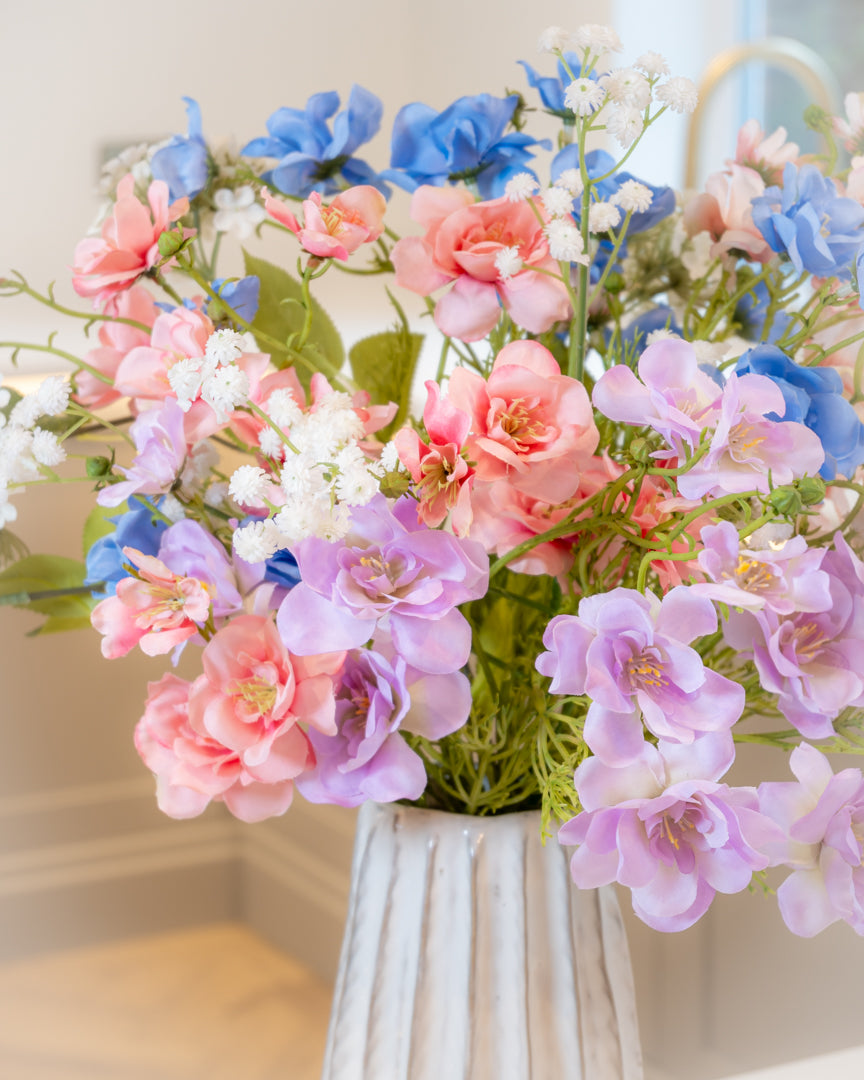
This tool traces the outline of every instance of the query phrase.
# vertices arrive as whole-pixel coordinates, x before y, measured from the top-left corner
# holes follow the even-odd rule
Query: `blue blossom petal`
[[[174,135],[169,144],[154,154],[150,164],[153,178],[167,182],[171,199],[175,200],[184,197],[194,198],[206,185],[209,174],[209,161],[207,147],[203,138],[200,108],[193,98],[184,97],[188,122],[188,133],[187,137]]]

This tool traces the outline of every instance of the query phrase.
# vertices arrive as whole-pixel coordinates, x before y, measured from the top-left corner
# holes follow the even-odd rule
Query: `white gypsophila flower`
[[[591,261],[584,253],[584,246],[581,234],[573,223],[564,219],[554,219],[546,225],[544,232],[548,240],[550,254],[556,261],[571,262],[576,262],[588,265]]]
[[[688,78],[680,76],[670,78],[667,82],[656,88],[655,95],[657,100],[665,104],[674,111],[680,113],[693,113],[698,103],[698,93],[696,85]]]
[[[617,226],[621,219],[621,212],[618,207],[606,202],[600,202],[591,204],[589,211],[589,231],[594,234],[603,233]]]
[[[601,77],[599,81],[613,102],[620,105],[626,105],[643,111],[651,101],[651,90],[649,82],[644,75],[633,68],[621,68],[613,71]]]
[[[528,172],[520,172],[507,181],[504,191],[506,198],[511,202],[527,201],[540,186],[536,178]]]
[[[21,427],[9,425],[0,432],[0,481],[16,483],[30,481],[38,472],[38,467],[32,455],[32,447],[33,435],[31,431]]]
[[[307,415],[310,426],[329,430],[329,442],[338,445],[354,439],[359,440],[365,435],[365,425],[354,409],[352,398],[347,393],[334,391],[316,403],[315,411]]]
[[[270,481],[270,477],[264,469],[257,466],[247,464],[239,467],[233,474],[229,483],[228,492],[237,502],[246,506],[257,507],[263,505],[262,501],[267,491]]]
[[[650,77],[665,75],[669,74],[668,64],[662,55],[653,51],[647,51],[639,56],[634,62],[633,67],[643,70]]]
[[[106,162],[102,167],[102,171],[97,190],[99,194],[113,198],[119,181],[130,172],[134,172],[136,166],[145,165],[149,177],[150,169],[148,160],[150,149],[149,144],[142,143],[125,148],[115,157]]]
[[[619,206],[625,213],[632,212],[643,212],[648,210],[653,200],[653,194],[647,186],[635,180],[626,180],[610,200]]]
[[[681,336],[668,328],[658,328],[648,333],[645,339],[646,347],[662,340],[678,340]]]
[[[300,500],[290,500],[273,519],[285,543],[289,544],[298,540],[313,536],[331,541],[343,538],[350,528],[350,511],[346,504],[333,504],[328,492],[319,497]]]
[[[165,495],[160,499],[159,506],[159,511],[173,523],[177,523],[186,519],[186,509],[181,501],[174,495],[169,493]]]
[[[506,281],[519,272],[523,266],[523,261],[520,254],[518,246],[511,246],[500,249],[497,253],[494,260],[500,281]]]
[[[167,378],[173,392],[182,410],[188,412],[192,404],[200,395],[204,380],[212,376],[218,366],[214,359],[204,358],[184,358],[175,362],[167,371]]]
[[[572,36],[571,32],[557,26],[550,26],[541,33],[538,40],[538,52],[545,53],[565,52],[572,42]]]
[[[642,114],[638,109],[627,106],[622,106],[614,109],[606,119],[606,130],[619,144],[624,149],[630,147],[643,131],[643,119]]]
[[[232,538],[232,544],[235,554],[242,560],[248,563],[255,563],[262,562],[271,557],[283,546],[283,538],[273,521],[269,519],[250,522],[234,531]]]
[[[260,430],[258,437],[258,442],[261,452],[266,456],[278,461],[284,457],[288,449],[280,437],[279,433],[269,426]]]
[[[265,411],[275,425],[284,431],[290,431],[293,427],[301,422],[304,414],[302,408],[288,388],[282,387],[273,391],[266,400]]]
[[[230,232],[241,240],[246,240],[251,236],[257,226],[265,220],[266,214],[263,206],[257,201],[254,189],[249,185],[244,185],[236,189],[221,188],[214,192],[213,200],[217,208],[213,221],[213,225],[217,232]]]
[[[573,208],[573,196],[565,186],[553,186],[544,190],[540,195],[545,209],[553,217],[562,217],[569,216]]]
[[[36,390],[22,397],[13,407],[10,413],[10,424],[24,429],[31,429],[43,414],[43,409],[36,392]]]
[[[296,454],[288,453],[280,473],[279,483],[287,499],[313,498],[328,492],[329,488],[323,467],[317,458],[304,452]]]
[[[403,472],[407,471],[399,456],[396,444],[391,440],[383,446],[378,462],[379,467],[382,473],[387,473],[399,471]]]
[[[605,99],[605,92],[599,84],[588,78],[578,78],[569,84],[564,93],[564,103],[573,113],[579,116],[587,116],[594,112],[601,106]]]
[[[567,190],[575,198],[582,194],[584,185],[580,170],[577,168],[570,168],[562,171],[554,182],[554,186],[561,187]]]
[[[39,386],[36,392],[37,398],[42,408],[42,414],[50,416],[59,415],[65,412],[68,406],[71,388],[68,380],[61,376],[48,376]]]
[[[210,479],[213,469],[219,464],[219,453],[206,438],[195,444],[187,455],[186,463],[180,478],[182,486],[188,489],[198,488]]]
[[[248,401],[250,387],[249,376],[238,367],[230,365],[220,367],[202,383],[201,396],[215,411],[219,423],[224,423],[235,409]]]
[[[245,340],[243,335],[230,329],[221,329],[213,332],[208,338],[205,348],[205,358],[215,361],[216,365],[228,365],[237,360],[242,354]]]
[[[690,343],[699,364],[706,364],[716,368],[725,358],[727,349],[727,342],[712,342],[700,340],[695,340]]]
[[[353,465],[341,471],[334,484],[334,490],[339,501],[349,506],[364,506],[379,492],[379,479],[368,469],[366,461]]]
[[[57,436],[53,432],[39,428],[34,428],[31,449],[34,458],[39,464],[49,467],[57,466],[66,460],[67,454],[65,449],[59,441]]]
[[[609,52],[622,52],[622,44],[618,35],[613,28],[600,24],[585,24],[577,28],[573,36],[574,43],[578,49],[588,49],[596,53]]]

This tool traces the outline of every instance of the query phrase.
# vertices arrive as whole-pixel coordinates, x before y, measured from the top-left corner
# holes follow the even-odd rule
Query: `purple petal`
[[[429,674],[447,674],[458,670],[466,664],[470,655],[471,639],[471,628],[464,616],[454,608],[436,620],[417,618],[394,613],[390,617],[390,628],[394,647],[409,665]],[[289,596],[297,592],[296,587]]]
[[[289,651],[299,656],[342,651],[360,647],[371,637],[375,627],[374,620],[357,618],[336,606],[301,582],[288,593],[280,606],[277,618],[277,628],[284,644]]]

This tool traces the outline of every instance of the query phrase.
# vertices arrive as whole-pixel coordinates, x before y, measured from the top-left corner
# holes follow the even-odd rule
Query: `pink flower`
[[[140,403],[162,400],[173,393],[167,377],[168,370],[180,359],[203,357],[207,341],[214,329],[213,323],[199,307],[191,308],[179,306],[170,311],[160,312],[153,323],[149,340],[130,350],[123,359],[116,373],[115,383],[118,391]]]
[[[558,278],[535,272],[535,268],[558,275],[558,265],[550,256],[543,225],[549,220],[539,198],[513,204],[505,197],[475,204],[470,193],[463,189],[422,186],[415,191],[411,205],[412,218],[427,229],[425,237],[406,237],[396,244],[391,255],[398,284],[424,297],[455,281],[455,286],[435,305],[435,323],[444,334],[466,341],[480,340],[495,327],[502,304],[517,325],[533,333],[542,333],[571,315],[565,284]],[[505,248],[517,248],[523,268],[503,281],[495,259]]]
[[[786,142],[787,133],[785,128],[779,127],[770,136],[766,136],[757,120],[751,119],[745,123],[739,131],[736,148],[735,162],[756,171],[767,184],[778,184],[782,182],[782,175],[785,164],[789,162],[797,163],[800,149],[797,144]]]
[[[833,127],[836,134],[844,140],[844,147],[853,155],[860,153],[864,145],[864,93],[851,92],[844,97],[844,104],[846,115],[845,120],[838,117],[833,118]]]
[[[101,238],[84,238],[75,248],[72,285],[78,294],[85,297],[95,297],[97,303],[103,304],[127,288],[142,274],[153,267],[159,259],[158,237],[189,211],[188,199],[182,198],[169,205],[169,188],[163,181],[153,181],[148,190],[149,207],[142,204],[134,194],[134,177],[129,173],[117,185],[117,198],[111,213],[103,224]]]
[[[742,251],[747,258],[764,263],[774,257],[771,248],[753,221],[751,204],[753,199],[764,194],[765,183],[761,176],[752,168],[732,163],[727,171],[713,174],[706,180],[705,193],[693,197],[685,206],[683,218],[688,234],[692,236],[707,230],[715,240],[710,250],[711,257],[733,255]]]
[[[138,644],[145,654],[152,656],[167,653],[198,633],[210,613],[211,593],[206,584],[194,578],[176,575],[159,559],[143,554],[130,546],[122,549],[128,560],[138,569],[138,576],[123,579],[117,584],[116,595],[99,602],[91,614],[91,624],[103,636],[102,653],[109,660],[125,655]]]
[[[315,756],[302,723],[328,735],[336,733],[333,676],[342,665],[343,653],[299,659],[288,654],[280,640],[271,619],[252,615],[239,617],[216,634],[203,652],[204,673],[191,685],[169,674],[150,686],[146,711],[136,729],[136,749],[156,776],[159,807],[173,817],[185,818],[199,815],[211,800],[223,801],[235,816],[250,823],[285,812],[292,801],[294,777],[315,765]]]
[[[114,380],[124,357],[131,351],[150,342],[149,332],[121,322],[104,321],[100,324],[99,331],[100,346],[89,351],[84,357],[84,361],[91,367]],[[127,291],[119,294],[114,304],[114,314],[120,317],[137,321],[151,328],[160,312],[149,293],[142,287],[134,286]],[[116,386],[103,382],[86,370],[82,370],[75,375],[75,400],[89,409],[98,409],[122,396]]]
[[[418,519],[430,527],[438,526],[450,513],[453,530],[459,536],[466,535],[472,519],[471,492],[475,469],[469,465],[462,453],[470,426],[470,416],[440,397],[440,387],[432,380],[425,382],[428,400],[424,409],[424,424],[430,441],[427,445],[412,428],[404,428],[397,432],[393,440],[402,463],[409,472],[420,499]]]
[[[304,222],[302,226],[284,202],[265,192],[265,208],[270,215],[297,235],[304,250],[320,258],[335,258],[343,261],[363,243],[375,241],[382,232],[386,201],[382,193],[370,185],[357,185],[336,196],[329,205],[323,205],[320,193],[314,192],[303,203]]]
[[[560,503],[571,497],[579,487],[581,472],[600,440],[587,392],[579,381],[563,375],[551,352],[537,342],[523,339],[506,345],[497,356],[488,380],[464,368],[455,369],[449,383],[449,402],[469,416],[472,430],[466,441],[468,456],[476,461],[477,480],[487,482],[504,479],[519,490],[547,502]]]

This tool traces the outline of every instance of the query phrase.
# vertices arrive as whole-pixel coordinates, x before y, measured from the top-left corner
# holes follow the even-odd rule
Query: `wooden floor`
[[[58,953],[0,966],[0,1079],[5,1080],[319,1080],[331,989],[310,972],[242,926],[226,924]]]

